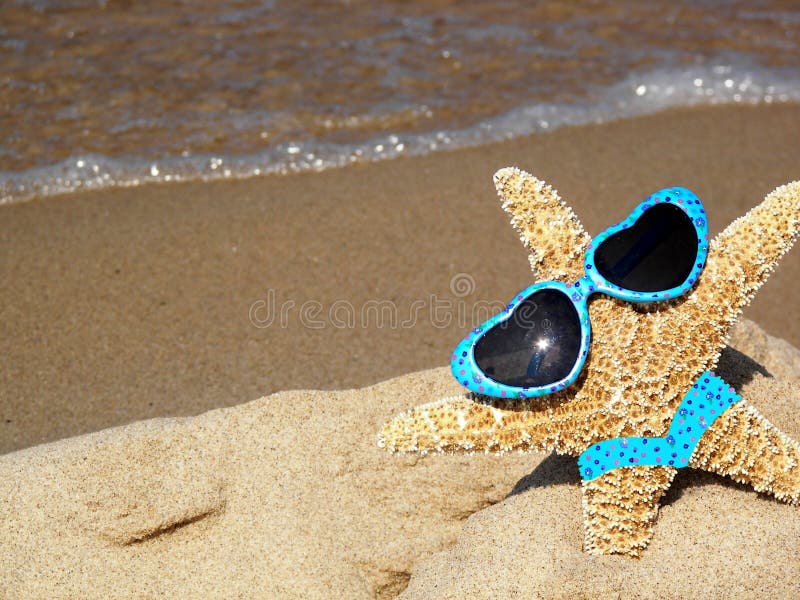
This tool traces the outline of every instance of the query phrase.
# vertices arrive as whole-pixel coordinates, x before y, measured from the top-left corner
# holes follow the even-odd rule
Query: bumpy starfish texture
[[[800,231],[800,181],[777,188],[758,206],[732,223],[711,242],[705,269],[690,293],[676,300],[641,306],[597,294],[588,303],[593,336],[589,356],[577,382],[559,393],[533,399],[498,399],[470,393],[419,406],[389,421],[379,434],[378,445],[394,452],[464,452],[551,451],[576,457],[592,443],[619,436],[664,436],[682,398],[702,372],[715,368],[731,327]],[[800,498],[800,446],[776,428],[743,400],[717,419],[701,439],[690,462],[690,466],[725,475],[796,505]],[[572,211],[551,187],[515,167],[496,172],[495,184],[511,222],[530,254],[530,261],[538,280],[576,281],[583,273],[583,260],[590,238]],[[585,529],[585,549],[592,554],[622,554],[637,556],[651,539],[659,501],[677,473],[673,467],[630,466],[611,471],[582,485]]]

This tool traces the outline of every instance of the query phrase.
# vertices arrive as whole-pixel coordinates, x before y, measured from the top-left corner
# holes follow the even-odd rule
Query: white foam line
[[[403,156],[422,155],[441,150],[481,145],[567,126],[595,123],[650,114],[672,107],[718,104],[748,104],[800,102],[800,70],[743,68],[720,64],[681,70],[658,70],[632,78],[596,92],[594,97],[571,105],[542,103],[519,107],[466,128],[452,131],[435,131],[418,134],[387,133],[361,144],[332,144],[312,140],[278,145],[252,155],[230,156],[201,155],[147,159],[133,157],[113,158],[97,155],[85,155],[71,158],[54,165],[18,172],[0,172],[0,204],[87,189],[135,186],[145,183],[196,180],[241,179],[255,176],[306,171],[320,171],[359,162],[370,162]]]

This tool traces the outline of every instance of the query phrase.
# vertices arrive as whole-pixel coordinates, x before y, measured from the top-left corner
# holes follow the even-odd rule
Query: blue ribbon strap
[[[671,466],[677,468],[686,467],[692,454],[700,439],[713,422],[731,406],[741,400],[741,396],[721,378],[708,371],[702,374],[683,399],[675,414],[666,437],[620,437],[602,441],[592,445],[577,458],[580,474],[584,480],[591,480],[615,468],[634,466]]]

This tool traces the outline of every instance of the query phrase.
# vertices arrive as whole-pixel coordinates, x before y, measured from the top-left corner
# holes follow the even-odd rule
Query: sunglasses
[[[457,380],[471,391],[489,396],[526,398],[542,396],[562,390],[578,378],[589,351],[591,331],[588,309],[588,298],[596,292],[634,303],[658,302],[683,296],[692,288],[704,266],[708,250],[708,233],[705,209],[694,193],[682,187],[662,189],[639,204],[625,220],[611,227],[593,239],[587,249],[584,262],[584,276],[569,286],[556,280],[537,283],[518,293],[503,311],[476,328],[459,343],[451,357],[451,369]]]

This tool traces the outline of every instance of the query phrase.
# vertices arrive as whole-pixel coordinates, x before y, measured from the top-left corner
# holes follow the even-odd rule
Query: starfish
[[[728,332],[750,300],[794,242],[800,228],[800,182],[793,182],[773,190],[761,204],[733,222],[710,243],[706,266],[693,289],[681,298],[647,305],[636,304],[595,294],[589,303],[592,338],[589,355],[579,378],[563,391],[539,398],[496,398],[469,393],[418,406],[384,424],[377,443],[392,452],[457,453],[553,452],[577,457],[592,444],[620,436],[664,437],[685,394],[702,373],[715,367],[727,341]],[[800,503],[800,446],[766,419],[744,399],[733,405],[709,426],[689,460],[688,466],[726,476],[794,505]],[[585,533],[584,548],[588,553],[638,556],[651,540],[660,500],[677,474],[674,466],[631,466],[619,467],[581,484]],[[572,210],[549,185],[514,167],[497,171],[493,179],[504,207],[529,254],[531,266],[539,279],[573,282],[583,275],[583,257],[591,239]]]

